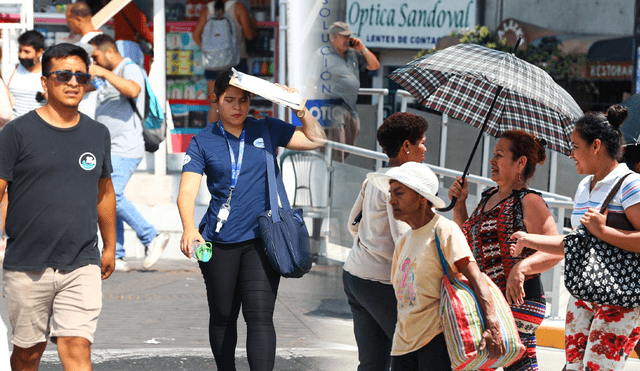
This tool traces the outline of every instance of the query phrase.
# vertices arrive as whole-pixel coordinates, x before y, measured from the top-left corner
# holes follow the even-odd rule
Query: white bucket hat
[[[390,188],[389,181],[393,179],[412,189],[424,197],[432,203],[435,208],[441,208],[445,207],[444,201],[436,196],[439,186],[438,178],[428,166],[424,164],[415,162],[408,162],[400,166],[392,168],[383,174],[379,173],[369,173],[367,176],[368,181],[383,192],[388,193]]]

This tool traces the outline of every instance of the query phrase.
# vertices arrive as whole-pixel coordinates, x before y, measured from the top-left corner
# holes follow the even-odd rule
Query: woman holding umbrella
[[[457,197],[458,201],[453,208],[453,219],[462,229],[480,269],[490,277],[500,288],[510,304],[519,332],[520,337],[527,348],[525,356],[504,370],[537,370],[536,343],[535,332],[545,316],[545,305],[544,292],[539,274],[553,267],[563,257],[527,249],[522,256],[515,258],[510,255],[510,236],[517,231],[528,231],[532,233],[548,235],[557,235],[557,229],[553,218],[540,194],[528,189],[527,182],[534,174],[536,165],[544,163],[545,157],[544,140],[538,140],[524,131],[513,130],[504,132],[494,147],[494,156],[491,160],[491,179],[497,183],[497,187],[491,188],[482,193],[482,197],[471,216],[467,214],[466,200],[468,195],[467,184],[460,177],[449,189],[449,198]]]
[[[607,215],[599,213],[599,207],[621,177],[631,172],[625,163],[618,163],[623,140],[620,126],[627,116],[627,109],[616,104],[608,109],[606,115],[599,113],[588,113],[576,122],[571,138],[573,146],[571,157],[574,161],[578,173],[587,175],[580,183],[576,192],[571,220],[572,227],[577,228],[581,223],[596,238],[627,251],[640,252],[640,179],[640,175],[634,173],[627,176],[607,207],[608,214],[622,211],[636,231],[624,231],[605,225]],[[640,308],[630,308],[586,302],[571,296],[567,308],[565,338],[567,370],[622,370],[640,336]],[[562,256],[564,252],[564,236],[542,236],[518,231],[512,236],[513,242],[512,253],[515,257],[528,248],[544,251]]]

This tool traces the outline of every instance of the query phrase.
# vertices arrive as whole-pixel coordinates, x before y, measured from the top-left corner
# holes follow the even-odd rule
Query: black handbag
[[[581,223],[577,228],[568,234],[564,239],[565,261],[564,277],[567,290],[576,298],[588,302],[607,305],[613,305],[628,308],[635,308],[640,306],[640,254],[621,249],[605,242],[592,235]],[[630,174],[626,174],[614,185],[599,211],[604,212],[624,180]],[[611,219],[607,218],[607,225],[621,229],[617,224],[623,218]],[[627,221],[628,225],[632,224]]]
[[[288,278],[300,278],[312,268],[312,257],[310,252],[309,235],[303,218],[301,209],[291,209],[280,173],[275,173],[274,157],[270,152],[271,147],[269,134],[265,123],[262,127],[262,133],[265,149],[268,179],[269,205],[268,209],[258,217],[258,223],[261,239],[268,259],[273,269],[282,276]],[[278,196],[282,204],[281,208],[278,203]]]

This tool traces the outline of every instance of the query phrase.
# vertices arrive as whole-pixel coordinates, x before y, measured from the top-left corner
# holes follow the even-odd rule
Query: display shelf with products
[[[173,152],[186,150],[185,146],[188,142],[187,137],[191,137],[206,125],[209,103],[207,99],[207,81],[204,77],[204,69],[202,65],[202,55],[200,49],[193,39],[193,32],[196,22],[190,21],[166,22],[167,70],[167,96],[171,108],[175,129],[171,131],[172,139],[177,144],[172,148]],[[277,48],[278,22],[257,22],[257,36],[252,40],[247,42],[247,49],[248,55],[247,62],[250,74],[260,77],[271,82],[277,81]],[[252,97],[249,115],[258,118],[275,115],[275,104],[260,97]]]
[[[166,96],[169,101],[175,129],[171,131],[173,152],[182,152],[187,149],[183,145],[188,143],[187,137],[191,137],[202,128],[206,126],[209,104],[207,100],[207,81],[204,77],[204,71],[200,49],[193,39],[194,22],[181,21],[183,22],[167,22],[166,29],[166,83],[167,89]]]

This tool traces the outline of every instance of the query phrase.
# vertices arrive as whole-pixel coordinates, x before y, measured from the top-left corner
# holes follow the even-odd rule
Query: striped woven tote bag
[[[485,326],[484,317],[475,295],[467,280],[464,276],[454,277],[450,274],[436,231],[436,244],[445,275],[441,285],[441,295],[440,310],[448,352],[453,370],[473,370],[495,368],[507,366],[520,358],[526,350],[519,337],[516,325],[509,306],[497,285],[487,276],[483,273],[491,293],[498,318],[501,333],[505,342],[506,354],[498,359],[488,359],[489,353],[487,349],[480,351],[478,349]]]

